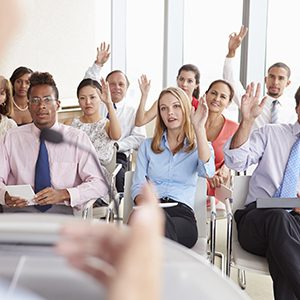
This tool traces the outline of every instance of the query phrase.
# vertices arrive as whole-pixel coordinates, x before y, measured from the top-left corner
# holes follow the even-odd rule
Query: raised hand
[[[108,60],[110,56],[110,51],[109,53],[110,48],[110,44],[105,45],[107,44],[104,42],[103,41],[100,45],[100,47],[97,47],[97,54],[95,62],[98,65],[102,67],[107,61]]]
[[[197,110],[196,111],[194,107],[192,107],[191,116],[191,122],[195,130],[196,130],[201,127],[204,127],[208,116],[208,109],[206,101],[206,97],[205,95],[200,98],[199,103]]]
[[[261,90],[261,86],[260,83],[258,83],[255,91],[255,85],[252,81],[247,87],[246,92],[243,96],[241,102],[241,112],[243,120],[251,121],[255,119],[261,112],[267,98],[266,95],[260,102],[259,99],[260,94]]]
[[[104,103],[107,107],[110,104],[112,104],[111,96],[108,82],[106,82],[102,77],[100,81],[101,82],[102,90],[103,91],[101,91],[97,89],[96,90],[100,98]]]
[[[234,32],[229,35],[228,50],[227,58],[228,57],[234,57],[235,55],[236,50],[241,44],[248,31],[248,28],[242,25],[239,33]]]
[[[151,85],[151,80],[148,80],[146,75],[144,74],[143,73],[138,81],[141,92],[143,96],[147,96],[149,92]]]

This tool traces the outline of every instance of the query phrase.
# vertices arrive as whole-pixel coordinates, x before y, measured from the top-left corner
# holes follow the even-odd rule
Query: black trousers
[[[188,206],[182,203],[178,203],[175,207],[164,208],[165,216],[166,216],[165,235],[166,237],[179,243],[191,249],[195,244],[197,242],[198,236],[197,224],[193,210]],[[176,202],[178,201],[173,201],[169,199],[168,200],[160,199],[161,203],[172,202]]]
[[[242,247],[247,251],[254,254],[266,257],[268,261],[270,274],[273,280],[273,287],[275,299],[300,299],[300,215],[294,212],[290,213],[283,209],[256,209],[256,203],[251,203],[243,210],[237,210],[234,216],[237,223],[238,239]]]
[[[128,160],[127,156],[123,153],[119,152],[117,154],[117,163],[120,163],[122,166],[121,170],[119,172],[116,177],[116,188],[118,192],[124,192],[124,186],[125,172],[128,171]]]

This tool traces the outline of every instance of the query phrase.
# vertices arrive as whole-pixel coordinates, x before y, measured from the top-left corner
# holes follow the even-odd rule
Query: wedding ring
[[[13,207],[16,207],[18,205],[14,204],[13,203]]]

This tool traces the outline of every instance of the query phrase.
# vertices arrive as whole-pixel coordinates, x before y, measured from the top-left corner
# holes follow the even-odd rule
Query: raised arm
[[[139,85],[141,92],[141,97],[139,106],[136,113],[135,123],[136,124],[134,125],[139,127],[144,125],[150,122],[151,121],[156,117],[157,113],[157,102],[156,100],[148,111],[145,111],[145,106],[149,91],[150,90],[151,80],[148,80],[146,75],[142,75],[139,80]]]
[[[229,35],[228,50],[227,57],[231,58],[234,57],[237,49],[241,44],[248,31],[248,28],[242,25],[238,34],[236,32],[232,33]]]
[[[106,130],[109,137],[113,140],[118,140],[121,136],[121,128],[112,102],[110,93],[109,84],[102,79],[101,78],[102,91],[98,90],[97,91],[98,95],[105,105],[107,109],[109,115],[109,119],[107,122]]]
[[[85,74],[84,78],[91,78],[91,79],[99,81],[100,79],[100,73],[102,68],[109,58],[110,56],[110,44],[105,44],[107,43],[103,42],[100,45],[100,47],[97,47],[97,53],[96,58],[93,65],[90,67],[88,69]]]
[[[206,101],[205,96],[204,96],[200,98],[199,103],[197,110],[195,110],[193,106],[192,108],[191,115],[191,120],[196,136],[198,152],[198,158],[204,162],[208,162],[211,156],[210,148],[209,147],[205,128],[205,124],[208,116],[208,109]]]
[[[234,65],[235,61],[234,59],[236,52],[236,51],[241,44],[243,40],[247,33],[248,29],[247,27],[241,26],[240,32],[238,33],[232,33],[229,35],[228,48],[228,52],[224,63],[223,70],[223,78],[227,81],[233,86],[235,93],[233,98],[233,102],[237,104],[239,108],[240,107],[241,99],[242,95],[245,93],[245,89],[238,78],[238,74],[235,74],[235,69]]]
[[[246,94],[242,97],[241,108],[241,121],[237,131],[236,132],[233,137],[230,145],[230,149],[234,149],[238,148],[242,145],[248,140],[251,130],[253,124],[257,116],[259,116],[262,110],[266,100],[266,95],[259,103],[259,98],[261,90],[260,84],[258,82],[256,89],[254,83],[252,83],[247,86]]]

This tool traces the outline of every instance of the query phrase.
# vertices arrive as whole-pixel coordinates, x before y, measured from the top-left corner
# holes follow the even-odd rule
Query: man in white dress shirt
[[[116,144],[118,149],[117,156],[117,163],[122,163],[122,168],[118,174],[116,180],[116,187],[119,193],[124,191],[124,177],[125,173],[128,169],[128,159],[131,149],[137,150],[139,146],[146,137],[146,132],[144,127],[135,127],[135,121],[136,109],[130,103],[126,97],[127,90],[129,86],[129,81],[125,73],[119,70],[114,70],[107,75],[106,80],[109,84],[112,100],[116,110],[116,114],[121,126],[121,137]],[[97,49],[97,55],[94,63],[87,71],[84,78],[91,78],[99,81],[101,69],[108,59],[110,54],[109,51],[109,45],[106,46],[105,43],[101,43],[101,47]],[[105,105],[100,105],[100,110],[101,116],[105,118],[108,117]]]
[[[290,69],[286,64],[279,62],[269,67],[265,78],[265,82],[267,93],[267,99],[262,112],[259,117],[256,118],[254,125],[252,129],[259,128],[266,124],[273,123],[293,123],[296,121],[296,117],[294,113],[294,101],[291,96],[290,100],[284,94],[284,89],[290,85]],[[225,60],[223,71],[223,78],[231,83],[234,87],[235,93],[233,100],[238,106],[240,109],[241,98],[245,91],[240,81],[236,79],[233,69],[234,59],[236,51],[239,46],[246,35],[248,30],[247,27],[242,26],[239,33],[232,33],[229,38],[228,47],[228,53]],[[276,118],[274,118],[272,110],[276,109]],[[278,100],[277,104],[272,102]],[[276,108],[273,107],[275,104]]]

